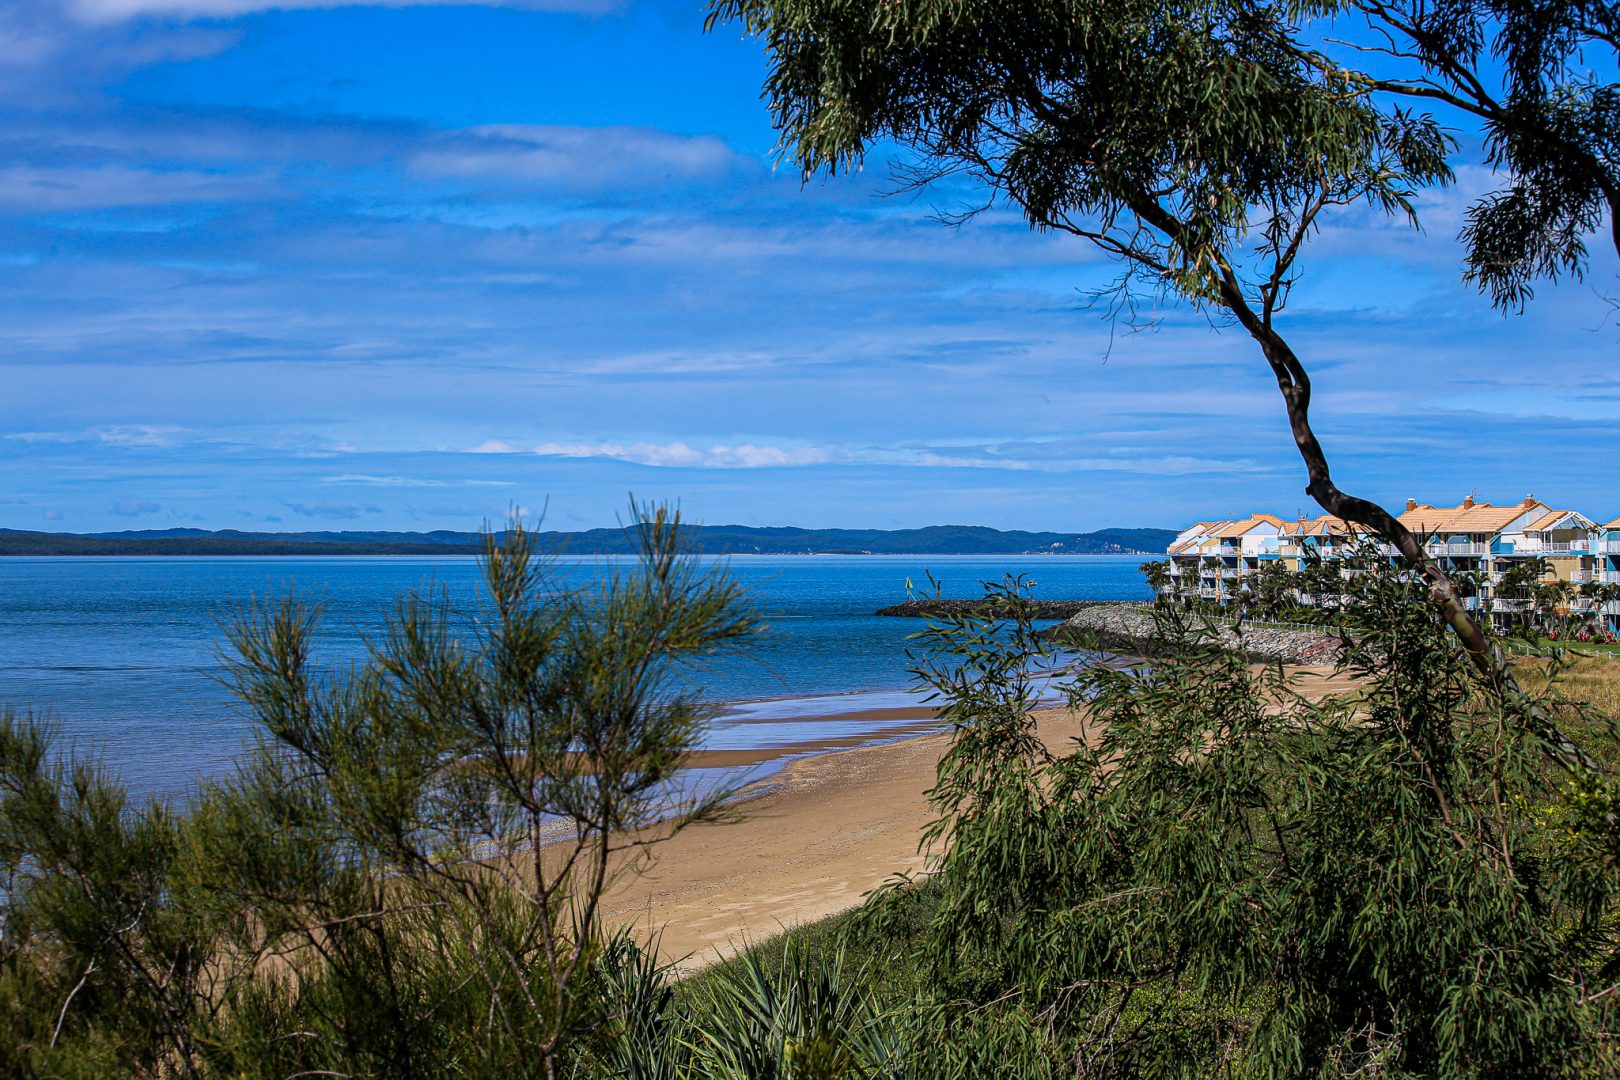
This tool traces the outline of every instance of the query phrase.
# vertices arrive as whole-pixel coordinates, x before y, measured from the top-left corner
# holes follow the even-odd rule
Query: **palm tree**
[[[1154,590],[1156,602],[1164,600],[1166,592],[1172,587],[1171,566],[1169,560],[1155,560],[1142,563],[1139,568],[1149,586]]]
[[[1544,557],[1535,556],[1520,560],[1514,560],[1501,575],[1496,592],[1498,599],[1516,601],[1528,601],[1534,612],[1507,612],[1510,631],[1516,624],[1521,628],[1521,636],[1527,636],[1528,625],[1535,621],[1534,614],[1538,613],[1546,597],[1542,590],[1543,578],[1555,571],[1552,563]]]

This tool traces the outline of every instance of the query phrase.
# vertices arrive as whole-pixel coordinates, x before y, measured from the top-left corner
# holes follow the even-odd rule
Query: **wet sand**
[[[935,732],[878,745],[820,753],[789,762],[765,782],[763,792],[740,804],[741,822],[692,827],[655,847],[656,860],[643,874],[623,877],[606,899],[604,913],[610,924],[629,925],[645,938],[661,934],[660,954],[686,968],[699,967],[793,926],[827,917],[860,904],[864,895],[897,873],[920,871],[925,861],[918,848],[922,830],[931,817],[926,795],[949,735]],[[1082,731],[1083,717],[1065,708],[1037,711],[1039,735],[1054,750],[1067,745]],[[1331,668],[1296,668],[1301,692],[1314,698],[1351,689],[1348,680],[1327,677]],[[803,754],[811,745],[784,747],[784,754]],[[937,728],[937,722],[917,720],[917,731]]]
[[[934,708],[918,706],[840,711],[786,718],[779,714],[728,716],[725,723],[732,730],[761,726],[781,727],[791,733],[778,742],[737,749],[714,749],[698,751],[690,757],[690,767],[745,769],[751,766],[767,765],[784,759],[867,746],[874,743],[907,738],[936,731],[939,726]],[[796,733],[820,725],[836,728],[855,728],[847,734],[827,737],[797,737]]]

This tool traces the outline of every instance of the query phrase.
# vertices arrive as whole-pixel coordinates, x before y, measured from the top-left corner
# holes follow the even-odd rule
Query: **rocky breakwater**
[[[1096,641],[1106,647],[1124,652],[1151,654],[1157,651],[1154,614],[1150,605],[1113,602],[1094,602],[1084,604],[1056,630],[1056,637],[1072,642]],[[1210,627],[1221,647],[1234,652],[1241,652],[1260,662],[1280,661],[1291,664],[1331,664],[1338,660],[1342,644],[1337,633],[1246,625],[1240,631],[1225,622],[1210,622]]]
[[[995,613],[995,602],[981,599],[914,599],[877,610],[875,614],[881,616],[932,618],[948,615],[968,615],[980,613]],[[1026,601],[1031,605],[1033,618],[1047,620],[1068,619],[1097,602],[1075,601]]]

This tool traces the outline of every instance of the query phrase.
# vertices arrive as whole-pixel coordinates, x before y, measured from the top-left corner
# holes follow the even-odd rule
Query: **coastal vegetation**
[[[681,554],[676,519],[651,510],[641,561],[595,590],[558,595],[522,529],[486,548],[487,608],[467,624],[432,597],[406,597],[366,662],[345,675],[310,662],[316,614],[289,598],[248,610],[232,628],[228,678],[255,715],[262,745],[234,774],[182,804],[132,804],[112,775],[51,745],[47,724],[8,714],[0,725],[0,1005],[17,1037],[0,1048],[0,1068],[16,1076],[488,1076],[718,1078],[1173,1076],[1605,1077],[1620,1066],[1612,1036],[1620,965],[1620,683],[1601,661],[1527,663],[1520,701],[1484,683],[1410,575],[1388,567],[1356,577],[1342,613],[1355,692],[1325,699],[1303,696],[1287,671],[1218,645],[1205,621],[1161,607],[1152,666],[1104,661],[1076,670],[1066,692],[1085,723],[1078,739],[1051,746],[1036,733],[1042,674],[1058,657],[1022,578],[989,584],[983,604],[943,613],[915,639],[914,671],[937,695],[951,740],[937,767],[924,874],[890,882],[855,912],[755,947],[716,969],[678,978],[653,947],[602,920],[601,898],[614,877],[644,871],[663,837],[746,810],[682,772],[705,720],[671,666],[759,631],[725,574]]]
[[[1609,8],[1450,4],[1050,3],[716,0],[712,13],[764,37],[774,63],[767,92],[795,159],[807,172],[850,167],[879,138],[919,151],[915,183],[966,175],[1043,227],[1082,236],[1123,261],[1118,303],[1173,295],[1242,327],[1275,375],[1317,502],[1396,546],[1405,564],[1374,560],[1334,585],[1349,693],[1312,699],[1282,664],[1253,664],[1193,611],[1157,607],[1151,664],[1093,653],[1063,687],[1082,734],[1050,746],[1035,723],[1056,650],[1020,577],[987,584],[984,603],[941,610],[915,641],[914,674],[934,693],[950,737],[931,789],[926,872],[879,888],[859,910],[683,979],[601,914],[613,878],[643,871],[663,838],[746,810],[687,770],[707,717],[678,666],[761,631],[725,570],[690,556],[675,514],[641,507],[627,532],[638,560],[598,588],[570,592],[547,577],[536,536],[517,526],[482,543],[487,606],[469,622],[435,596],[406,597],[364,661],[345,673],[312,662],[318,613],[290,597],[247,610],[230,629],[225,678],[252,712],[261,743],[233,774],[180,803],[134,804],[113,774],[57,745],[44,719],[0,714],[0,1007],[14,1038],[0,1041],[0,1072],[23,1077],[633,1077],[642,1080],[1043,1077],[1594,1078],[1620,1074],[1620,716],[1613,665],[1567,657],[1514,664],[1467,612],[1465,591],[1387,511],[1338,489],[1310,423],[1311,380],[1279,325],[1301,254],[1327,214],[1350,207],[1410,216],[1415,190],[1449,179],[1452,142],[1432,119],[1387,103],[1438,80],[1452,104],[1484,115],[1493,153],[1513,177],[1469,218],[1469,273],[1502,305],[1524,302],[1531,279],[1582,268],[1580,236],[1609,198],[1613,94],[1563,79],[1579,47],[1614,44]],[[1301,43],[1293,18],[1343,9],[1361,12],[1413,41],[1387,51],[1428,73],[1416,80],[1377,80]],[[1509,92],[1475,94],[1488,12]]]
[[[549,579],[531,534],[517,526],[485,544],[485,606],[468,625],[438,596],[403,597],[365,662],[343,673],[312,662],[319,613],[291,596],[246,610],[231,627],[225,678],[251,712],[260,743],[228,778],[206,784],[185,804],[133,803],[113,774],[55,744],[45,719],[0,712],[0,1007],[13,1037],[0,1041],[0,1073],[10,1076],[563,1076],[613,1016],[606,982],[610,959],[627,947],[603,933],[598,904],[617,874],[635,873],[658,843],[691,824],[728,816],[728,786],[697,786],[684,768],[708,716],[672,667],[759,631],[738,586],[679,550],[678,516],[650,507],[632,529],[642,545],[638,562],[589,589],[566,591]]]
[[[1074,744],[1054,750],[1035,735],[1031,671],[1050,656],[1014,581],[991,590],[1001,610],[944,617],[924,636],[917,671],[942,694],[954,742],[939,764],[929,874],[882,889],[860,912],[764,946],[668,995],[664,1023],[689,1035],[675,1047],[680,1066],[624,1074],[675,1076],[1188,1076],[1593,1077],[1613,1075],[1620,1061],[1611,1033],[1620,954],[1618,677],[1605,664],[1536,662],[1524,673],[1536,707],[1493,695],[1410,578],[1386,569],[1358,580],[1346,613],[1355,642],[1344,664],[1361,680],[1356,693],[1314,702],[1302,697],[1281,665],[1256,666],[1212,643],[1198,620],[1160,611],[1165,650],[1150,668],[1103,665],[1086,670],[1072,687],[1091,724]],[[732,1072],[710,1059],[718,1011],[724,1031],[754,1030],[752,1068]],[[1550,711],[1587,755],[1572,765],[1538,719]]]
[[[1510,311],[1528,298],[1533,280],[1583,271],[1586,234],[1617,205],[1616,139],[1620,98],[1605,81],[1620,41],[1613,3],[1514,4],[1368,2],[1270,3],[1247,0],[1088,0],[1012,5],[986,0],[895,4],[880,0],[711,0],[710,25],[735,24],[763,43],[770,65],[764,89],[786,158],[806,176],[857,169],[873,146],[902,148],[901,185],[915,190],[951,184],[963,209],[947,218],[959,222],[997,206],[1013,208],[1035,229],[1076,236],[1119,264],[1118,280],[1100,293],[1110,317],[1127,321],[1174,301],[1237,328],[1252,341],[1277,385],[1312,499],[1330,515],[1376,534],[1414,572],[1484,678],[1519,697],[1510,663],[1471,613],[1453,578],[1407,526],[1382,506],[1339,488],[1313,424],[1309,365],[1290,339],[1284,310],[1322,226],[1350,215],[1393,217],[1418,227],[1417,194],[1450,184],[1459,141],[1434,115],[1413,110],[1413,99],[1442,102],[1481,126],[1491,170],[1507,184],[1472,205],[1464,231],[1466,275]],[[1370,25],[1371,46],[1346,42],[1321,21],[1342,14]]]

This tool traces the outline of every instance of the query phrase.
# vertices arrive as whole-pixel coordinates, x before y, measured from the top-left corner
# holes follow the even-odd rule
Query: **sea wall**
[[[1094,637],[1110,648],[1140,653],[1154,653],[1155,623],[1150,605],[1114,602],[1085,603],[1055,631],[1058,638],[1076,641]],[[1246,654],[1256,661],[1307,664],[1335,663],[1339,656],[1341,644],[1338,635],[1288,629],[1245,626],[1241,634],[1230,625],[1213,623],[1218,643],[1225,649]]]
[[[1108,648],[1137,655],[1149,655],[1159,651],[1154,640],[1155,624],[1151,604],[1119,601],[1030,601],[1035,619],[1064,619],[1063,624],[1049,631],[1056,638],[1073,642],[1094,641]],[[1219,645],[1231,651],[1242,651],[1255,661],[1307,664],[1334,663],[1342,649],[1338,634],[1309,632],[1291,629],[1245,626],[1240,635],[1234,628],[1223,623],[1213,623]],[[876,611],[876,615],[923,618],[991,611],[991,603],[981,599],[914,599]]]
[[[914,599],[877,610],[874,614],[882,616],[929,618],[945,615],[962,615],[993,611],[995,602],[982,599]],[[1099,602],[1093,601],[1032,601],[1026,601],[1031,605],[1034,619],[1068,619],[1084,609]]]

